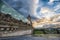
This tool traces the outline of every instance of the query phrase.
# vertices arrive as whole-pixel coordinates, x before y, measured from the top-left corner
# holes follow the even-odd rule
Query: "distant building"
[[[18,20],[12,17],[11,15],[2,13],[0,11],[0,32],[1,32],[5,33],[5,31],[8,31],[6,33],[10,33],[8,32],[10,31],[13,33],[15,31],[27,30],[31,30],[32,32],[32,25],[30,24],[24,23],[22,20]],[[30,18],[29,21],[31,21]]]

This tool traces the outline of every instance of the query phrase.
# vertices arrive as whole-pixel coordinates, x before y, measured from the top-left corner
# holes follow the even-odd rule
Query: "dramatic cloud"
[[[49,18],[49,14],[54,15],[52,14],[56,13],[56,10],[60,9],[60,5],[59,7],[60,3],[59,5],[60,1],[58,0],[5,0],[6,3],[12,7],[19,12],[20,12],[20,14],[24,15],[26,18],[29,14],[30,15],[36,18],[41,18],[43,14],[44,15],[47,15]],[[45,7],[45,8],[44,9],[44,7]]]
[[[41,28],[55,28],[56,26],[56,28],[60,27],[60,14],[57,14],[55,15],[49,19],[44,18],[39,20],[37,20],[34,22],[33,23],[33,27],[38,29]]]
[[[14,0],[12,1],[12,0],[5,0],[5,1],[8,5],[10,5],[12,8],[14,8],[16,11],[23,15],[24,17],[27,17],[29,14],[32,18],[38,18],[39,19],[45,18],[45,19],[42,20],[45,20],[44,22],[46,23],[43,23],[43,25],[40,25],[40,24],[39,25],[38,24],[37,25],[35,25],[35,27],[43,27],[43,25],[45,26],[46,25],[47,26],[47,23],[45,21],[48,21],[48,19],[52,19],[52,17],[55,17],[55,15],[59,14],[60,15],[60,0]],[[50,28],[50,26],[52,27],[51,24],[54,25],[52,23],[51,24],[48,24]],[[60,18],[57,18],[57,20],[55,22],[57,21],[60,20]],[[55,18],[54,19],[53,21],[55,20]],[[45,20],[46,18],[47,20]],[[34,20],[35,21],[35,19]]]

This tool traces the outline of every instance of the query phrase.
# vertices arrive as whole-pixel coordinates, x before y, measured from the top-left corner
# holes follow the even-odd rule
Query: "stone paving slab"
[[[36,37],[30,36],[24,35],[26,36],[22,36],[10,37],[4,38],[0,38],[0,40],[60,40],[60,38],[59,37],[55,38],[51,38],[41,37]]]

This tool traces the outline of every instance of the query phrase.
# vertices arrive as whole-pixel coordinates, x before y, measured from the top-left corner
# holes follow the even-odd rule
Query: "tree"
[[[5,17],[11,17],[11,15],[7,14],[6,13]]]

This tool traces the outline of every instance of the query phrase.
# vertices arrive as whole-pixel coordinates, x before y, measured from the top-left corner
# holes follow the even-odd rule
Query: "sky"
[[[27,18],[26,18],[18,12],[9,6],[4,4],[4,2],[1,7],[1,12],[6,14],[10,14],[13,18],[20,20],[22,20],[24,22],[28,22]]]
[[[36,1],[34,0],[35,2],[33,4],[35,6],[33,7],[35,11],[34,12],[35,15],[37,18],[41,18],[44,17],[47,18],[47,19],[55,15],[55,14],[59,14],[60,13],[60,0],[39,0],[37,1],[37,0]],[[37,2],[37,3],[36,2]]]
[[[49,18],[57,14],[60,14],[60,0],[2,0],[4,1],[10,6],[16,10],[18,12],[23,15],[25,16],[23,17],[27,17],[29,14],[32,18],[32,19],[36,20],[33,18],[37,18],[40,19],[44,17],[48,19]]]
[[[40,25],[40,24],[37,23],[37,21],[38,19],[46,18],[46,19],[51,19],[57,15],[58,17],[55,19],[52,20],[53,22],[56,22],[60,20],[60,15],[58,16],[57,14],[60,14],[60,0],[3,0],[4,3],[6,4],[5,6],[1,7],[4,8],[6,12],[8,10],[9,12],[12,12],[13,11],[13,13],[8,13],[11,14],[14,17],[18,19],[22,19],[25,22],[28,20],[26,19],[28,17],[29,14],[31,16],[32,22],[34,22],[34,23],[36,22],[36,25],[34,25],[34,28],[41,28],[41,27],[53,27],[53,25],[54,25],[55,28],[55,25],[59,25],[59,24],[53,24],[53,23],[49,24],[48,23],[44,23]],[[4,7],[6,7],[5,9]],[[11,9],[11,8],[13,8]],[[22,16],[22,15],[24,15]],[[34,21],[36,21],[34,22]],[[6,5],[7,5],[7,6]],[[36,20],[37,19],[37,20]],[[46,20],[47,21],[47,20]],[[32,25],[33,25],[33,24]]]

